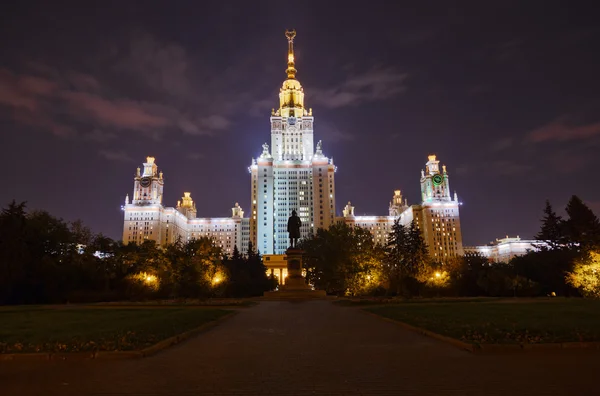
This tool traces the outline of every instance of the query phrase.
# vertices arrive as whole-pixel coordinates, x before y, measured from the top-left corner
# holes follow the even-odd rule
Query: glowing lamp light
[[[144,282],[148,284],[152,284],[156,283],[157,279],[158,278],[154,275],[148,274],[144,277]]]
[[[441,273],[439,272],[435,272],[435,277],[437,278],[441,277]]]
[[[218,283],[222,282],[222,277],[219,275],[215,275],[217,276],[214,276],[212,280],[212,284],[215,285],[220,284]]]
[[[140,282],[151,289],[156,290],[159,288],[160,282],[159,278],[156,275],[150,274],[146,272],[141,272],[132,276],[132,279],[137,280],[135,281]]]

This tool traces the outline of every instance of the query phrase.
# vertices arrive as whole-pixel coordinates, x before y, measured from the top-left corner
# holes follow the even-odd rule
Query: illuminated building
[[[177,202],[177,207],[164,207],[162,202],[164,182],[163,172],[158,172],[154,157],[148,157],[142,174],[139,167],[134,178],[133,198],[130,203],[128,194],[123,207],[124,216],[123,242],[127,244],[133,242],[140,244],[147,240],[153,240],[159,245],[164,245],[175,242],[179,239],[183,242],[202,237],[209,237],[213,239],[216,245],[221,247],[225,253],[231,255],[235,245],[242,252],[247,250],[249,239],[249,219],[243,217],[244,213],[241,207],[236,203],[232,209],[232,216],[227,218],[196,218],[196,207],[189,192],[185,192],[182,200]]]
[[[197,211],[190,194],[186,192],[176,208],[164,207],[162,203],[163,179],[162,173],[158,173],[152,157],[144,165],[144,174],[138,173],[134,179],[134,199],[130,204],[128,196],[124,205],[125,217],[123,239],[124,243],[154,240],[160,245],[172,243],[181,237],[184,241],[204,236],[212,237],[229,255],[236,244],[241,252],[247,250],[248,242],[252,241],[255,248],[265,255],[283,255],[289,244],[287,222],[292,210],[296,210],[303,224],[301,230],[303,235],[312,234],[317,228],[328,228],[335,220],[335,186],[334,181],[335,167],[332,160],[323,154],[321,141],[314,148],[313,131],[314,118],[311,110],[305,107],[303,89],[296,77],[293,43],[296,31],[288,31],[287,74],[279,93],[279,108],[272,110],[270,119],[271,133],[271,145],[264,143],[261,155],[252,161],[249,171],[251,175],[251,213],[248,219],[243,218],[244,213],[238,204],[232,209],[232,218],[196,218]],[[276,262],[277,256],[271,261]]]
[[[537,251],[538,249],[547,244],[536,240],[522,240],[519,236],[515,237],[510,237],[506,236],[506,238],[497,239],[493,242],[487,245],[482,246],[464,247],[465,255],[479,254],[487,258],[490,262],[497,263],[508,263],[512,258],[524,255],[531,251]]]
[[[301,235],[311,235],[319,228],[329,228],[335,221],[335,167],[332,159],[324,156],[321,140],[314,147],[313,130],[315,121],[312,110],[305,107],[303,89],[296,77],[294,50],[295,31],[286,31],[288,45],[286,78],[279,92],[279,107],[272,110],[270,119],[271,137],[270,144],[263,144],[261,154],[252,160],[249,170],[251,177],[251,211],[248,218],[244,218],[244,212],[237,203],[232,209],[232,216],[225,218],[197,218],[197,210],[190,193],[186,192],[175,208],[163,206],[164,177],[158,170],[153,157],[148,157],[142,174],[139,168],[134,180],[133,201],[127,197],[123,209],[125,213],[123,237],[124,243],[154,240],[161,246],[179,240],[186,241],[201,237],[210,237],[230,255],[236,245],[241,253],[246,251],[250,241],[265,257],[265,264],[281,277],[285,277],[282,266],[283,256],[289,244],[287,221],[294,209],[302,221]],[[414,220],[421,231],[432,257],[442,262],[449,257],[463,254],[457,196],[451,196],[448,175],[444,165],[441,170],[435,155],[431,155],[421,175],[421,204],[409,206],[399,190],[395,190],[386,216],[355,216],[353,207],[349,202],[338,220],[368,229],[377,243],[385,244],[395,219],[406,225]]]
[[[283,83],[279,95],[279,108],[272,110],[270,119],[271,131],[271,147],[265,142],[261,155],[252,161],[249,171],[251,175],[251,194],[250,235],[255,246],[265,255],[283,255],[289,244],[287,222],[292,210],[296,210],[302,222],[301,235],[309,235],[319,228],[328,228],[335,220],[335,186],[334,181],[335,167],[332,160],[323,154],[321,141],[314,148],[313,133],[314,118],[311,109],[306,108],[304,102],[304,91],[296,76],[293,44],[296,31],[287,31],[288,47],[287,79]]]
[[[422,231],[423,237],[428,247],[430,255],[436,260],[442,262],[449,257],[460,256],[464,254],[459,213],[459,204],[456,192],[451,196],[448,173],[445,165],[439,170],[439,162],[434,155],[429,155],[425,170],[421,170],[421,195],[422,203],[413,209],[417,223]]]
[[[388,216],[355,216],[353,207],[350,201],[343,211],[343,217],[337,219],[353,226],[358,226],[368,229],[371,233],[375,242],[382,245],[386,245],[388,236],[396,219],[403,225],[408,225],[414,220],[426,244],[431,257],[442,263],[449,257],[464,255],[459,214],[459,203],[456,193],[452,196],[450,190],[448,173],[444,165],[440,171],[439,162],[434,155],[429,155],[425,170],[421,170],[421,204],[408,206],[407,200],[403,200],[401,190],[396,190],[390,203]]]

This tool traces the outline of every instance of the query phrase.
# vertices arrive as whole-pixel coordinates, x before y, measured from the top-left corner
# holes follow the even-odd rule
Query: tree
[[[388,241],[386,247],[386,274],[389,282],[388,289],[394,290],[398,294],[402,294],[403,290],[403,285],[404,279],[408,274],[405,273],[405,267],[406,253],[408,249],[409,239],[406,228],[396,219],[393,225],[390,233],[388,237]]]
[[[84,254],[92,255],[84,259],[96,261],[98,272],[104,280],[104,290],[107,291],[111,289],[111,282],[118,277],[121,273],[115,260],[115,243],[112,239],[107,237],[102,234],[97,234],[90,239],[88,247],[84,250]]]
[[[179,238],[175,243],[160,247],[154,241],[146,240],[142,244],[117,242],[100,234],[95,235],[79,221],[68,223],[43,211],[27,212],[25,203],[12,202],[0,212],[0,304],[48,303],[106,301],[127,298],[138,299],[155,298],[206,297],[222,295],[229,283],[228,272],[223,265],[223,251],[209,238],[202,238],[185,243]],[[242,258],[236,246],[232,260],[236,262],[234,271],[239,296],[259,295],[273,287],[273,283],[267,276],[260,254],[250,244],[250,255]]]
[[[546,200],[546,204],[544,210],[544,216],[541,221],[542,223],[540,231],[535,237],[536,241],[545,242],[538,245],[541,250],[554,250],[563,248],[565,244],[564,225],[562,218],[555,213],[551,205],[549,200]]]
[[[450,281],[450,288],[455,295],[462,296],[477,296],[485,294],[478,285],[479,274],[489,263],[488,258],[478,253],[449,258],[445,264],[445,270],[449,273]]]
[[[74,239],[75,243],[80,244],[86,246],[92,243],[94,237],[92,231],[86,226],[85,226],[81,220],[77,220],[70,223],[69,227]]]
[[[511,265],[504,263],[494,263],[485,267],[481,270],[478,273],[477,285],[481,288],[486,296],[498,297],[501,296],[510,296],[514,295],[513,273]]]
[[[515,257],[511,260],[511,264],[514,268],[514,273],[518,276],[526,278],[539,285],[539,290],[542,294],[547,295],[553,293],[562,296],[573,296],[578,295],[575,289],[565,282],[565,275],[573,270],[574,263],[581,254],[574,249],[560,249],[558,250],[551,250],[534,252],[530,252],[522,256]]]
[[[569,217],[565,224],[565,229],[571,246],[580,246],[581,250],[586,251],[590,249],[600,247],[600,222],[591,209],[577,196],[573,195],[567,204],[566,211]]]
[[[592,252],[587,258],[578,261],[571,272],[567,273],[566,280],[567,282],[578,289],[584,297],[600,298],[600,253],[596,252]]]
[[[409,225],[407,234],[409,243],[408,248],[408,271],[409,275],[423,282],[422,276],[425,274],[427,266],[428,256],[427,246],[414,220]]]
[[[249,254],[246,258],[242,260],[245,266],[245,270],[247,271],[250,284],[249,291],[249,296],[261,296],[266,291],[273,290],[276,286],[271,278],[268,278],[266,266],[264,265],[262,256],[258,250],[255,254]]]
[[[251,243],[249,249],[249,253],[246,257],[242,256],[235,245],[232,256],[224,259],[224,265],[227,269],[228,281],[224,292],[229,296],[238,297],[260,296],[266,291],[274,289],[276,285],[273,282],[273,278],[269,278],[266,273],[266,268],[263,263],[260,253],[254,252]]]
[[[25,210],[26,206],[26,202],[17,203],[13,200],[6,209],[3,209],[0,215],[0,304],[8,304],[20,302],[20,284],[24,282],[26,265],[31,261],[31,253],[28,248],[28,238],[27,219]]]
[[[381,249],[376,246],[369,231],[360,227],[352,227],[343,223],[337,223],[326,229],[318,229],[316,234],[302,240],[299,246],[305,251],[304,266],[307,272],[307,279],[310,284],[331,294],[342,295],[346,294],[355,295],[366,293],[377,286],[373,282],[382,278],[377,273],[381,267]]]
[[[420,284],[427,281],[426,276],[427,272],[428,260],[427,247],[414,220],[409,226],[403,226],[397,218],[388,237],[388,242],[386,246],[386,271],[389,282],[389,289],[400,295],[407,296],[420,291]]]
[[[215,295],[219,295],[223,288],[226,281],[226,271],[222,261],[223,254],[221,248],[215,245],[214,241],[208,237],[203,237],[190,241],[186,246],[186,257],[194,267],[200,276],[199,282],[201,293],[207,297]]]

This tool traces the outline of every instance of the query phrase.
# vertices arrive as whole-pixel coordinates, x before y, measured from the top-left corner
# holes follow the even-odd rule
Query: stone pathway
[[[354,308],[337,307],[328,301],[297,302],[264,302],[249,309],[241,309],[239,314],[193,339],[148,358],[139,360],[93,361],[0,362],[0,394],[8,396],[51,395],[291,395],[512,395],[588,395],[597,393],[598,354],[589,350],[496,355],[473,355],[436,340],[413,333],[393,324],[365,314]]]

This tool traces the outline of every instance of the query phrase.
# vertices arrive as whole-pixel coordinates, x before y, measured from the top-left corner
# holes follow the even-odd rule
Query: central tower
[[[294,48],[295,30],[285,32],[288,43],[286,78],[279,92],[279,108],[272,110],[270,119],[271,129],[271,148],[267,143],[263,144],[262,154],[253,160],[249,169],[252,176],[252,211],[250,219],[250,227],[251,239],[255,247],[264,254],[283,254],[288,246],[287,222],[292,210],[296,210],[303,224],[300,234],[307,235],[319,228],[327,228],[333,223],[335,215],[335,190],[334,179],[335,167],[332,160],[323,155],[321,142],[314,148],[313,130],[314,120],[311,109],[307,110],[304,103],[304,91],[296,76]]]
[[[288,40],[288,67],[286,71],[288,77],[283,83],[279,95],[279,107],[277,111],[273,110],[271,116],[271,140],[272,154],[276,160],[310,160],[313,155],[313,123],[312,110],[308,113],[304,106],[304,94],[302,86],[296,78],[296,74],[293,44],[296,33],[295,31],[287,31],[286,36]]]

